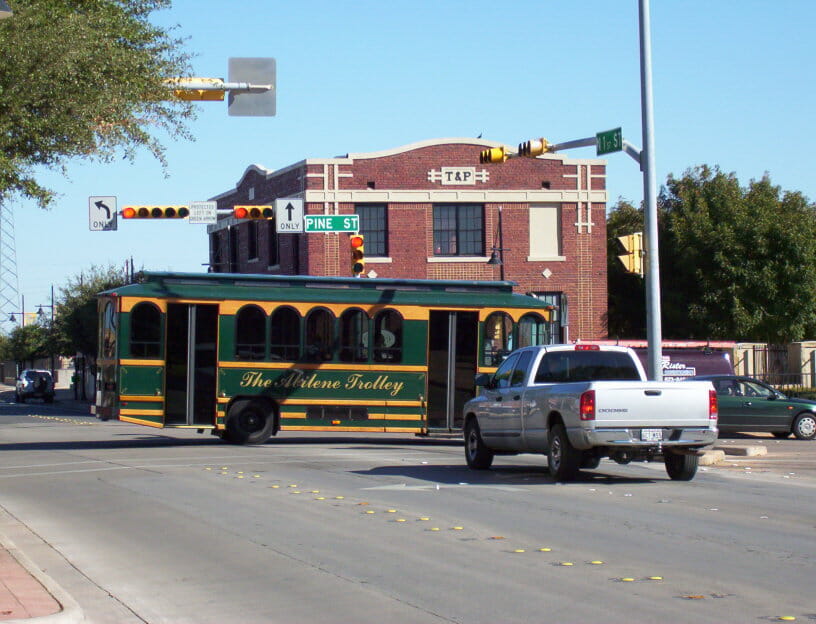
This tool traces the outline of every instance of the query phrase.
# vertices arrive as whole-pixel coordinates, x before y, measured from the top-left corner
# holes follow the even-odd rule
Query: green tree
[[[36,181],[36,167],[63,169],[68,159],[83,158],[110,161],[121,154],[132,160],[141,148],[145,148],[165,166],[164,149],[154,133],[161,132],[173,138],[190,136],[184,122],[193,116],[193,107],[183,101],[167,99],[168,91],[162,84],[163,78],[189,75],[189,55],[181,49],[182,40],[172,37],[172,31],[150,24],[150,13],[170,5],[170,0],[13,0],[14,16],[0,22],[0,160],[0,200],[14,192],[35,199],[44,208],[53,200],[53,193]]]
[[[661,266],[663,332],[666,337],[728,339],[780,343],[804,339],[816,330],[816,308],[813,304],[813,293],[816,288],[816,211],[799,192],[785,192],[773,185],[767,175],[743,188],[733,173],[725,174],[716,167],[701,166],[687,171],[680,179],[670,176],[660,198]]]
[[[35,323],[22,327],[16,327],[0,341],[0,360],[16,362],[20,369],[25,368],[36,359],[47,357],[50,353],[50,334],[49,327]]]
[[[617,257],[625,252],[617,237],[644,231],[644,218],[643,211],[620,197],[618,202],[612,209],[607,218],[607,245],[608,307],[606,320],[608,336],[615,338],[644,338],[646,333],[645,302],[645,289],[643,279],[638,275],[626,272],[623,265]]]
[[[90,270],[72,278],[61,288],[58,296],[55,320],[55,331],[58,352],[65,355],[83,354],[91,364],[95,363],[98,345],[97,293],[120,286],[128,282],[125,272],[118,268],[110,266],[106,268],[93,266]]]

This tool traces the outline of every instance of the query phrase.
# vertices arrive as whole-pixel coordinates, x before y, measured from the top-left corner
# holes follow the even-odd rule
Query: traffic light
[[[272,205],[237,205],[233,207],[233,216],[238,219],[272,219],[275,215],[275,211]]]
[[[189,207],[185,205],[158,205],[156,206],[124,206],[121,212],[123,219],[168,219],[187,218],[189,215]]]
[[[644,254],[643,245],[643,236],[642,232],[637,232],[632,234],[618,237],[618,240],[621,242],[627,253],[623,255],[618,255],[618,257],[623,264],[627,272],[632,273],[636,273],[643,276],[643,258]]]
[[[509,155],[504,147],[487,148],[480,152],[480,163],[485,164],[501,162],[505,162],[509,157]]]
[[[359,277],[365,269],[364,244],[364,236],[359,234],[354,234],[350,236],[351,258],[351,269],[354,277]]]
[[[535,157],[541,154],[551,152],[550,145],[547,140],[543,138],[538,139],[533,139],[519,144],[518,151],[520,156],[531,157]]]

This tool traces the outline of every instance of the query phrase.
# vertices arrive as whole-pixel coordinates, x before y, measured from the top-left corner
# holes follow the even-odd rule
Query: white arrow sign
[[[276,229],[277,233],[296,233],[304,231],[303,200],[294,198],[281,198],[275,200],[276,216]]]
[[[117,231],[117,198],[114,196],[91,196],[89,199],[89,227],[90,231]]]

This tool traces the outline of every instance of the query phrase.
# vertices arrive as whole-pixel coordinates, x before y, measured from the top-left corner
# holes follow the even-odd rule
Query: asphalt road
[[[469,472],[457,441],[393,436],[373,437],[288,434],[260,447],[234,447],[195,432],[158,430],[63,413],[59,405],[0,405],[0,531],[11,531],[20,547],[81,604],[89,622],[374,622],[757,622],[791,616],[803,621],[816,620],[816,597],[812,592],[816,554],[816,444],[751,435],[725,444],[766,443],[770,455],[757,458],[728,458],[724,465],[702,469],[691,483],[671,482],[660,464],[617,465],[606,461],[573,484],[557,484],[548,476],[543,456],[498,457],[491,472]]]

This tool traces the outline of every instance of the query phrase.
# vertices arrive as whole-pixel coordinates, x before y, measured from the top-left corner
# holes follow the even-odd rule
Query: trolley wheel
[[[276,433],[277,414],[274,408],[267,402],[250,399],[239,399],[234,402],[229,409],[227,416],[227,427],[225,439],[236,444],[262,444]]]

